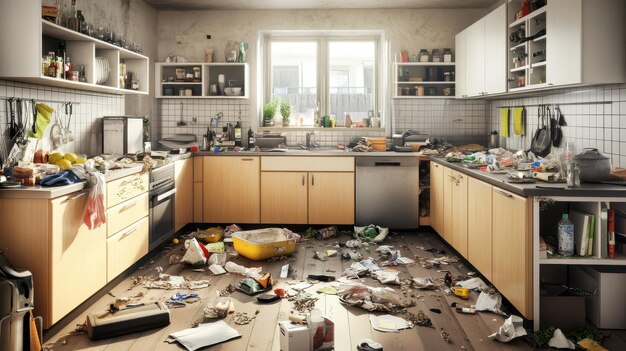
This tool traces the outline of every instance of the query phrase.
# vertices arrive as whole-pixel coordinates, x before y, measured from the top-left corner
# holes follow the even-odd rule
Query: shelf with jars
[[[165,63],[156,63],[155,76],[155,97],[162,99],[172,98],[195,99],[249,99],[249,65],[245,63],[233,62],[191,63],[167,62]]]
[[[455,92],[455,62],[395,62],[394,67],[395,77],[394,82],[395,92],[393,98],[454,98]]]
[[[45,9],[42,13],[42,1],[7,0],[0,2],[0,34],[5,49],[0,51],[0,78],[49,86],[117,94],[138,94],[147,95],[149,90],[149,78],[148,74],[149,58],[139,53],[59,25],[43,18],[47,16]]]

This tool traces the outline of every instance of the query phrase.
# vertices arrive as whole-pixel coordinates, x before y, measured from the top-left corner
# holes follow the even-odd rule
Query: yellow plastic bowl
[[[233,242],[235,250],[242,256],[252,260],[263,260],[278,256],[285,256],[290,255],[295,251],[296,243],[295,239],[287,239],[281,228],[268,228],[264,229],[237,232],[232,235]]]

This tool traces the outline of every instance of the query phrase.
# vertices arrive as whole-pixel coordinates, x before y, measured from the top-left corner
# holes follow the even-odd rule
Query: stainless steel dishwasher
[[[363,226],[371,224],[394,229],[417,229],[419,224],[419,158],[410,156],[362,156],[356,158],[356,226]]]

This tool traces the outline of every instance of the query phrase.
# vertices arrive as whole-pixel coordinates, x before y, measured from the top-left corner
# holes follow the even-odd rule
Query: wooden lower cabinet
[[[298,224],[307,223],[308,219],[308,176],[307,172],[261,172],[261,223],[284,224]]]
[[[490,281],[492,280],[492,186],[487,183],[477,180],[473,178],[469,178],[468,182],[467,223],[467,260]]]
[[[208,223],[260,223],[260,157],[220,156],[208,156],[203,158],[203,181],[202,185],[203,207],[203,222]]]
[[[531,213],[532,203],[531,199],[524,198],[498,188],[494,187],[492,193],[492,251],[493,255],[492,270],[493,277],[491,281],[495,286],[521,313],[526,319],[533,319],[532,294],[532,219]]]
[[[443,188],[444,176],[444,167],[432,161],[430,163],[430,225],[437,233],[442,233],[444,220],[443,216],[444,194]]]
[[[452,243],[452,224],[454,219],[452,213],[452,198],[453,188],[452,169],[443,166],[443,202],[442,231],[438,233],[442,236],[442,238],[449,243]]]
[[[308,224],[354,224],[355,181],[353,172],[309,172]]]
[[[197,223],[201,223],[203,220],[203,171],[204,167],[203,165],[205,157],[197,156],[193,158],[193,222]]]
[[[451,227],[452,231],[449,235],[452,240],[452,245],[459,253],[467,258],[468,232],[468,176],[456,171],[452,171],[451,186],[452,184],[452,191],[451,216],[452,214]]]
[[[116,234],[108,238],[106,242],[106,252],[107,282],[113,279],[148,253],[149,249],[149,226],[148,217],[145,217]]]
[[[179,230],[189,223],[194,222],[194,161],[192,157],[184,160],[179,160],[175,162],[175,184],[176,188],[175,205],[175,231]]]

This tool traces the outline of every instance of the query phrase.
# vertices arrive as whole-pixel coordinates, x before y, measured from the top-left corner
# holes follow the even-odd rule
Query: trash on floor
[[[513,315],[511,315],[503,324],[496,333],[489,335],[489,338],[497,340],[501,342],[508,342],[518,337],[526,335],[526,331],[523,327],[523,321],[521,317]]]
[[[457,305],[455,308],[457,313],[470,314],[475,314],[477,310],[473,307],[462,307]]]
[[[208,268],[214,275],[218,275],[225,274],[226,272],[226,271],[221,265],[217,264],[211,264]]]
[[[241,231],[241,229],[238,225],[234,224],[225,227],[224,232],[224,236],[230,238],[232,234],[237,232]]]
[[[460,281],[456,283],[457,285],[467,289],[481,291],[489,289],[489,287],[485,284],[483,280],[479,278],[470,278],[470,279],[462,281]]]
[[[226,317],[230,308],[233,303],[230,297],[223,297],[217,296],[214,300],[206,304],[204,311],[204,317],[207,319],[217,319]]]
[[[607,351],[609,350],[603,347],[597,342],[592,339],[588,338],[586,338],[580,341],[576,344],[584,350],[593,351]]]
[[[469,289],[460,287],[452,287],[451,289],[455,296],[459,297],[465,300],[469,299]]]
[[[319,350],[332,350],[334,346],[334,323],[329,319],[323,316],[322,313],[319,309],[312,309],[307,318],[307,326],[311,329],[312,350],[316,351]]]
[[[393,284],[398,285],[400,284],[399,273],[398,271],[391,269],[387,269],[383,270],[378,270],[371,273],[372,278],[379,280],[382,284]]]
[[[389,233],[389,229],[378,226],[372,225],[363,227],[359,227],[355,226],[354,229],[355,234],[355,238],[363,239],[372,241],[376,243],[382,243]]]
[[[365,338],[360,340],[359,341],[357,345],[357,350],[360,351],[383,351],[383,349],[382,345],[370,339]]]
[[[401,313],[401,315],[415,325],[419,326],[428,327],[432,327],[432,322],[430,318],[422,311],[420,311],[416,314],[406,311]]]
[[[316,231],[316,233],[315,237],[319,240],[321,240],[329,238],[338,236],[338,230],[336,226],[330,226],[332,227],[322,228]]]
[[[398,257],[393,261],[399,264],[405,264],[403,265],[414,263],[414,260],[411,259],[407,257],[403,257],[402,256]]]
[[[227,261],[227,254],[225,253],[212,253],[208,259],[208,264],[212,264],[225,265]]]
[[[224,254],[225,252],[224,242],[222,241],[218,241],[220,242],[210,243],[205,245],[206,248],[209,253],[216,254]]]
[[[359,248],[364,245],[363,244],[360,240],[356,239],[352,240],[348,240],[345,244],[346,247],[351,248]]]
[[[190,294],[176,293],[176,294],[172,296],[168,299],[166,303],[170,306],[174,305],[176,307],[183,307],[187,304],[195,303],[196,302],[200,301],[200,297],[196,294],[194,293]]]
[[[379,315],[381,316],[370,315],[370,322],[373,329],[383,332],[392,332],[397,333],[403,329],[409,329],[413,327],[413,323],[410,322],[402,318],[394,316],[388,314],[386,315]]]
[[[296,241],[296,242],[300,242],[301,240],[301,236],[298,234],[286,228],[283,228],[283,232],[286,238],[290,240],[292,239]]]
[[[323,286],[325,287],[320,287],[317,291],[318,293],[322,293],[330,295],[337,295],[338,291],[337,288],[336,288],[332,286]]]
[[[301,313],[307,312],[311,310],[315,307],[315,303],[317,302],[318,298],[305,291],[300,291],[294,296],[288,298],[288,301],[292,302],[293,306],[293,309]]]
[[[256,279],[250,278],[246,278],[239,282],[236,286],[237,290],[239,290],[249,295],[256,295],[256,294],[272,290],[274,282],[269,273],[260,278]]]
[[[187,350],[192,351],[205,347],[213,345],[237,338],[241,337],[241,334],[236,330],[221,320],[216,322],[200,324],[195,328],[186,329],[170,334],[166,340],[169,343],[178,342],[186,348]]]
[[[239,265],[231,261],[228,261],[225,266],[225,270],[230,273],[234,273],[242,275],[251,278],[256,279],[261,277],[260,271],[261,272],[263,267],[254,267],[250,268]]]
[[[328,256],[324,253],[322,253],[318,251],[316,251],[315,253],[314,251],[313,258],[316,259],[317,259],[321,261],[326,261],[328,260]]]
[[[251,316],[244,312],[237,312],[234,317],[233,320],[236,325],[246,325],[253,321],[256,318],[255,314]]]
[[[164,289],[168,290],[177,289],[188,289],[192,290],[204,288],[208,287],[210,283],[210,280],[201,280],[193,281],[181,276],[173,276],[163,273],[154,278],[144,277],[143,286],[149,289]]]
[[[309,274],[307,277],[307,279],[314,280],[321,282],[327,282],[334,281],[336,278],[333,276],[321,274]]]
[[[283,351],[311,351],[332,350],[334,346],[334,323],[329,319],[323,316],[320,310],[313,309],[306,318],[306,325],[303,325],[298,322],[293,323],[290,315],[290,321],[279,321],[280,335],[280,349]]]
[[[155,328],[165,327],[170,324],[170,314],[169,310],[165,304],[161,302],[143,304],[133,307],[126,308],[113,312],[106,311],[106,312],[88,315],[86,323],[86,331],[91,340],[95,340],[123,335]]]
[[[289,255],[293,253],[296,247],[296,240],[287,238],[285,234],[285,230],[278,228],[267,228],[263,229],[246,231],[241,231],[237,232],[232,235],[235,250],[241,255],[252,260],[263,260],[278,256]]]
[[[345,285],[340,286],[338,294],[341,302],[348,305],[360,307],[369,311],[383,311],[391,313],[404,308],[415,305],[413,301],[403,297],[394,290],[388,287],[371,287],[358,283],[355,284]]]
[[[566,337],[560,329],[556,329],[552,337],[549,342],[549,346],[559,349],[570,349],[574,350],[576,348],[573,342],[572,342],[566,338]]]
[[[210,254],[204,245],[201,244],[194,238],[191,239],[187,240],[185,245],[187,248],[185,254],[180,262],[188,264],[194,266],[200,266],[205,265]]]
[[[479,296],[475,304],[476,310],[481,311],[488,311],[502,315],[506,314],[501,310],[502,306],[502,296],[498,293],[489,293],[482,291]]]
[[[281,299],[281,296],[280,296],[276,294],[262,294],[257,296],[257,301],[260,303],[269,303],[277,301]]]
[[[443,340],[447,343],[450,343],[451,341],[450,336],[451,335],[442,328],[440,328],[440,335],[441,335]]]
[[[338,251],[336,250],[330,250],[330,249],[326,251],[327,258],[328,257],[334,257],[336,256]]]
[[[436,289],[437,287],[431,278],[428,278],[416,277],[412,279],[413,284],[412,284],[415,288],[419,289],[423,289],[432,290]]]
[[[212,227],[204,230],[198,229],[195,236],[196,239],[206,244],[216,243],[222,239],[224,235],[224,230],[220,227]]]
[[[283,265],[281,268],[280,276],[278,277],[285,279],[283,278],[288,278],[289,274],[289,270],[290,270],[289,264],[285,264],[287,265]]]

